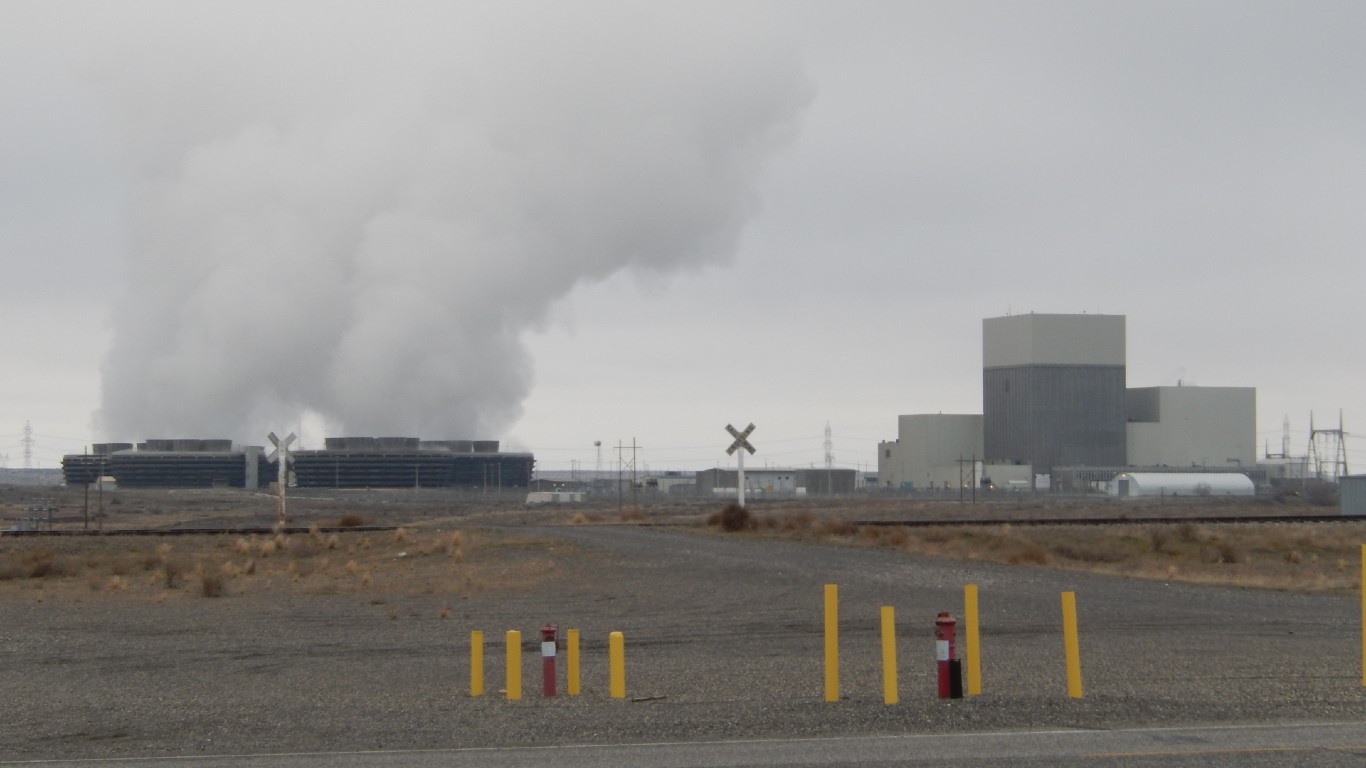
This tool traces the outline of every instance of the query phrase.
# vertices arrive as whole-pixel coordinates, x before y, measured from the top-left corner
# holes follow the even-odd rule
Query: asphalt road
[[[508,768],[544,764],[562,768],[720,768],[798,766],[833,768],[876,765],[1001,766],[1206,766],[1213,768],[1307,764],[1318,766],[1361,766],[1366,759],[1366,723],[1281,725],[1091,731],[1075,730],[706,742],[690,742],[440,750],[234,755],[125,759],[118,764],[205,768],[257,768],[264,765],[291,768],[370,766],[386,768]],[[84,768],[91,761],[42,762],[53,768]],[[29,765],[33,762],[0,762],[4,765]]]

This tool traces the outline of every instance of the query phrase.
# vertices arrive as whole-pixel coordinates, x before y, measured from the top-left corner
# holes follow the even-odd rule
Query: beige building
[[[1256,390],[1251,387],[1213,387],[1163,386],[1159,387],[1131,388],[1127,391],[1127,448],[1128,464],[1136,467],[1226,467],[1234,469],[1248,469],[1256,467]]]
[[[980,462],[983,457],[983,416],[976,414],[915,414],[898,416],[898,439],[879,443],[878,473],[879,483],[883,488],[918,490],[959,487],[960,478],[971,478],[973,458]]]

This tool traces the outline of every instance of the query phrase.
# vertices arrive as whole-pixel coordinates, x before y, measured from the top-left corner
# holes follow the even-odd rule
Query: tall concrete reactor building
[[[1034,473],[1048,473],[1057,466],[1124,466],[1126,462],[1126,364],[1125,317],[1121,315],[1021,314],[983,320],[983,447],[987,463],[1032,465]]]

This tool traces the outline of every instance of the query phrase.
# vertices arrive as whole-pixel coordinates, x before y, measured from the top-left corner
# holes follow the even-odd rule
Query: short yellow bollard
[[[625,699],[625,674],[624,651],[624,638],[622,632],[616,631],[609,634],[609,690],[611,698],[620,699]]]
[[[881,606],[881,615],[882,664],[883,674],[884,704],[893,705],[898,704],[898,689],[896,651],[896,640],[894,610],[893,606]]]
[[[824,697],[826,702],[836,702],[840,698],[838,646],[838,592],[836,584],[825,584],[824,589],[824,660],[825,664]]]
[[[566,668],[566,690],[568,695],[577,696],[580,692],[579,630],[575,629],[567,629],[566,648],[567,663]]]
[[[978,596],[978,588],[974,583],[965,586],[965,658],[967,669],[967,695],[972,696],[981,695],[981,671]]]
[[[484,666],[483,652],[484,637],[482,631],[471,631],[470,667],[470,696],[477,697],[484,695]]]
[[[507,700],[520,700],[522,692],[521,667],[521,635],[519,630],[509,630],[506,634],[506,696]]]
[[[1062,605],[1068,690],[1068,695],[1073,698],[1082,698],[1082,686],[1075,598],[1075,592],[1063,592],[1062,597]]]

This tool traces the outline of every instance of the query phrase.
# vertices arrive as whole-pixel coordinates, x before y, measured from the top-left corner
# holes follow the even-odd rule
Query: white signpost
[[[272,432],[267,436],[274,448],[268,456],[268,460],[278,464],[278,495],[277,524],[282,527],[286,524],[286,490],[288,483],[288,465],[292,459],[291,455],[290,446],[298,437],[292,432],[282,440]]]
[[[738,466],[737,490],[738,494],[738,506],[744,507],[745,501],[744,455],[746,450],[753,455],[756,450],[747,438],[755,430],[755,425],[751,422],[743,431],[739,431],[730,424],[726,424],[726,430],[735,438],[725,453],[729,455],[739,452],[737,456]]]

